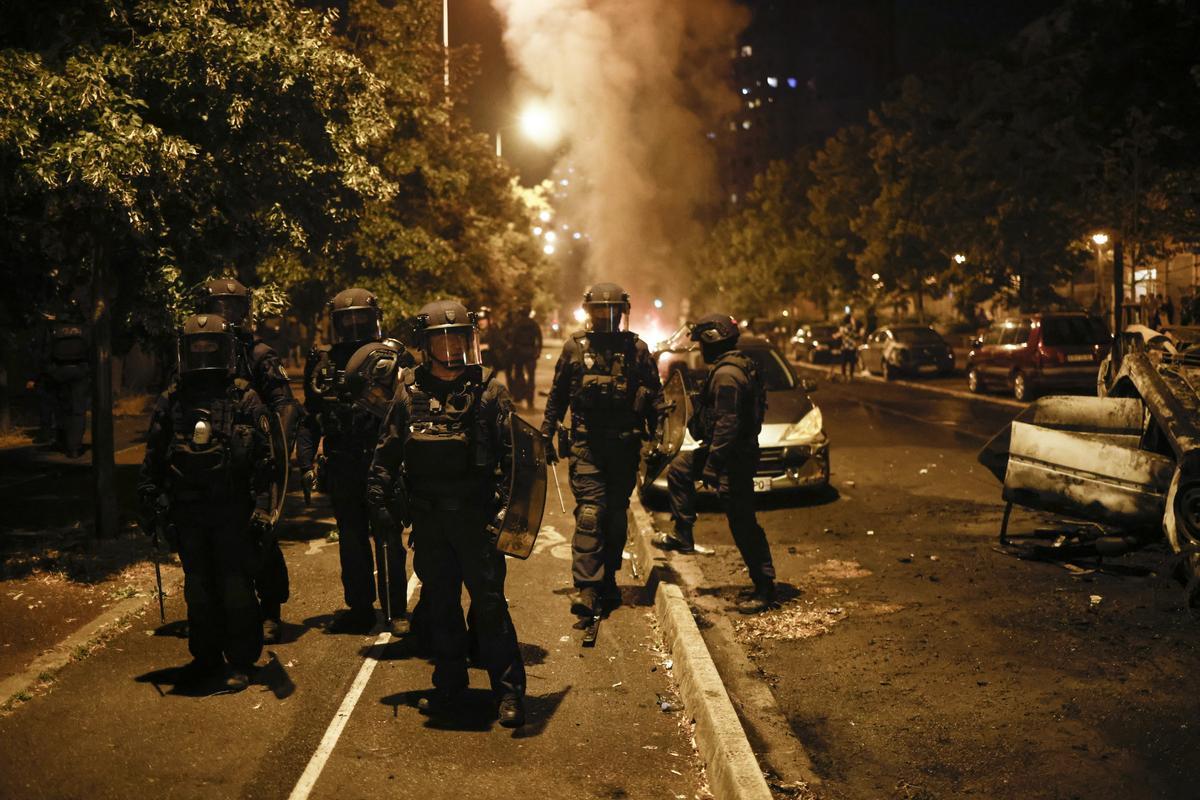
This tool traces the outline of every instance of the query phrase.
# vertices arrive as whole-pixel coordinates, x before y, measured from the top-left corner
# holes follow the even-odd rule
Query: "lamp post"
[[[1109,240],[1108,234],[1102,232],[1098,232],[1090,237],[1092,241],[1096,246],[1096,251],[1095,282],[1096,286],[1095,293],[1095,303],[1101,310],[1104,304],[1103,299],[1102,283],[1103,257],[1103,247]]]

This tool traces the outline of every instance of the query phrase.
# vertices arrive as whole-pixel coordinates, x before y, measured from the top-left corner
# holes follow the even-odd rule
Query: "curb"
[[[771,688],[763,682],[761,672],[751,661],[737,640],[733,625],[721,602],[713,597],[699,594],[698,589],[704,585],[703,575],[693,558],[651,551],[649,543],[654,531],[654,525],[647,510],[635,495],[631,505],[638,550],[656,554],[655,560],[647,562],[672,572],[678,586],[707,623],[702,642],[713,642],[720,655],[719,679],[741,722],[742,731],[759,761],[761,773],[771,776],[770,786],[777,780],[786,788],[803,787],[810,790],[823,784],[803,744],[796,735],[787,717],[780,708]]]
[[[141,611],[155,599],[155,592],[144,596],[135,596],[118,602],[50,648],[41,653],[22,671],[0,681],[0,707],[13,708],[13,699],[23,692],[27,692],[42,682],[41,676],[48,674],[53,675],[75,660],[75,651],[80,647],[86,647],[118,625],[127,618]],[[164,581],[164,593],[169,596],[181,585],[179,580]]]
[[[990,403],[1023,410],[1030,405],[1016,400],[983,394],[976,394],[966,390],[960,390],[930,385],[908,380],[897,380],[887,381],[882,378],[862,372],[855,373],[855,379],[876,383],[915,389],[931,393],[970,401]],[[788,361],[793,367],[828,374],[825,365],[812,365],[805,362]]]
[[[680,588],[673,584],[660,584],[655,597],[656,615],[672,655],[685,705],[695,721],[695,741],[708,769],[710,787],[716,800],[771,800],[772,795],[694,618]]]

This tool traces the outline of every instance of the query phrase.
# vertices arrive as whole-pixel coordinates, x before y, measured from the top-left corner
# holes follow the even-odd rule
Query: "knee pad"
[[[601,509],[598,505],[587,503],[577,506],[576,527],[578,533],[589,535],[594,535],[600,530]]]

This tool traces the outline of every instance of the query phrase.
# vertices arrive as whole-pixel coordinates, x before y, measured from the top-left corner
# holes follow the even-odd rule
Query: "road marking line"
[[[326,731],[321,741],[293,790],[289,796],[289,800],[306,800],[312,791],[329,757],[332,753],[347,723],[377,664],[383,648],[390,640],[390,632],[384,630],[377,638],[372,646],[368,651],[357,675]],[[407,584],[406,602],[411,602],[414,591],[419,584],[418,576],[414,572]]]

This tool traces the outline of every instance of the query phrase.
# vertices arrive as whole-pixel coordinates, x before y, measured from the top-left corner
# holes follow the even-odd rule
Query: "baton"
[[[162,525],[161,521],[156,524],[155,534],[153,540],[153,558],[159,607],[160,611],[160,621],[165,625],[165,614],[164,595],[159,558],[159,550],[160,532]]]
[[[388,543],[387,538],[390,531],[381,531],[380,546],[382,554],[380,567],[383,580],[383,596],[381,599],[381,604],[383,608],[386,622],[390,623],[392,619],[391,609],[390,586],[390,578],[388,570]]]
[[[558,476],[557,475],[556,465],[550,465],[550,470],[553,476],[561,512],[566,515],[566,512]]]

